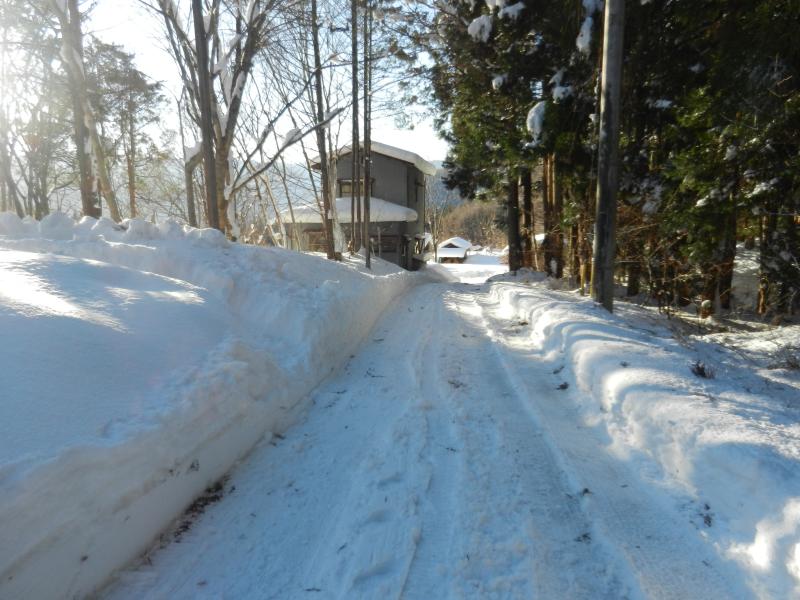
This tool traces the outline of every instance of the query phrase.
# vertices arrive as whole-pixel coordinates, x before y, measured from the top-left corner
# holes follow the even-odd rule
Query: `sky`
[[[99,0],[96,4],[86,29],[103,41],[118,44],[136,55],[137,68],[152,78],[162,82],[173,96],[180,95],[181,87],[176,68],[170,55],[164,50],[160,24],[156,18],[134,0],[115,1],[111,0]],[[429,119],[418,121],[413,130],[399,130],[391,118],[378,118],[373,121],[372,130],[374,140],[412,151],[430,161],[439,161],[444,159],[447,152],[447,144],[437,136]]]

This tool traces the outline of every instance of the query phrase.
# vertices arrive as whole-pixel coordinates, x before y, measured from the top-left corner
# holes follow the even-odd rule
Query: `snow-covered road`
[[[224,483],[224,497],[196,518],[189,530],[180,527],[140,564],[120,574],[106,592],[108,598],[561,598],[749,598],[740,574],[702,538],[702,532],[664,500],[664,493],[644,483],[632,464],[609,454],[607,434],[588,425],[575,406],[580,390],[563,388],[552,362],[514,342],[526,334],[527,322],[505,316],[486,286],[459,284],[425,284],[413,288],[387,311],[359,352],[315,391],[307,418],[280,437],[266,438]]]

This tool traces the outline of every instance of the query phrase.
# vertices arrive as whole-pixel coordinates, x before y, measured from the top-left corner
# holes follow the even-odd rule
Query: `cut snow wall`
[[[72,448],[45,461],[2,469],[0,478],[0,598],[69,598],[89,596],[105,583],[112,573],[137,558],[204,489],[222,476],[268,432],[279,432],[293,423],[303,411],[309,392],[349,357],[389,303],[420,277],[374,260],[374,272],[289,251],[231,244],[216,230],[195,230],[168,223],[157,226],[138,220],[127,221],[122,229],[105,219],[73,222],[53,214],[40,223],[20,223],[5,214],[0,221],[0,249],[48,252],[110,263],[186,281],[215,293],[235,317],[235,327],[198,368],[164,388],[165,414],[141,427],[131,426],[121,441]]]

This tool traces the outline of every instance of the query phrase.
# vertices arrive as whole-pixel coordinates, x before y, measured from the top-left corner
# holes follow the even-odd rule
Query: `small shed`
[[[430,236],[425,230],[426,178],[435,175],[436,167],[413,152],[374,141],[371,145],[370,218],[369,236],[372,254],[410,270],[415,270],[425,263],[430,254]],[[294,209],[294,226],[287,211],[281,215],[293,248],[299,242],[299,250],[324,251],[324,238],[321,215],[317,205]],[[351,146],[345,146],[336,151],[336,169],[335,202],[338,220],[344,234],[349,238],[351,229],[352,151]],[[363,189],[363,178],[358,184],[357,190]],[[312,167],[319,168],[319,162],[312,162]],[[363,197],[361,203],[363,214]]]
[[[473,247],[472,243],[460,237],[452,237],[440,243],[437,247],[437,260],[440,262],[451,262],[462,263],[466,260],[468,253]]]

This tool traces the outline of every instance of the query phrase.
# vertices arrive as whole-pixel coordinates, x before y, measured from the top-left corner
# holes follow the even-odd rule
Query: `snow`
[[[471,284],[478,284],[483,283],[491,277],[508,271],[508,265],[500,263],[500,254],[490,250],[479,250],[468,255],[464,263],[428,263],[427,268],[443,274],[447,280]],[[446,249],[440,249],[436,252],[439,257],[445,256]]]
[[[492,291],[501,310],[533,323],[531,331],[513,347],[523,353],[522,342],[564,368],[558,374],[577,390],[579,418],[606,436],[610,452],[639,472],[650,489],[663,490],[665,502],[695,526],[729,575],[729,597],[790,597],[800,593],[800,575],[794,569],[795,549],[800,542],[800,523],[795,519],[800,461],[800,426],[798,421],[800,378],[753,367],[752,359],[742,355],[733,336],[727,336],[731,350],[700,339],[684,340],[644,319],[635,309],[622,306],[617,317],[610,317],[588,301],[577,303],[565,295],[560,298],[539,288],[524,289],[505,283]],[[691,366],[699,360],[716,370],[713,380],[691,376]],[[783,331],[784,340],[797,339],[797,326]],[[708,597],[696,591],[691,597]],[[750,332],[742,337],[759,337]]]
[[[659,109],[669,109],[673,104],[672,100],[664,99],[659,99],[657,100],[649,100],[648,105],[654,108]]]
[[[418,154],[412,151],[387,144],[377,141],[372,140],[370,143],[371,152],[390,157],[413,165],[423,173],[429,176],[434,176],[437,172],[437,167],[433,164],[427,161]],[[346,145],[336,150],[336,157],[345,155],[351,152],[351,145]],[[312,159],[312,166],[319,165],[319,156]]]
[[[0,598],[92,596],[114,570],[127,565],[100,595],[109,599],[254,597],[411,598],[791,598],[800,596],[800,325],[701,335],[633,304],[617,303],[614,315],[529,269],[507,274],[496,253],[482,250],[460,265],[431,265],[414,275],[375,259],[374,271],[282,250],[229,243],[220,232],[144,221],[71,220],[55,213],[40,223],[0,214],[0,359],[5,367],[0,414]],[[227,472],[218,502],[176,524],[173,520],[200,492]]]
[[[767,193],[773,190],[775,186],[780,181],[776,178],[774,178],[767,182],[762,181],[757,183],[754,187],[747,195],[747,197],[752,197],[766,193]]]
[[[591,49],[592,33],[594,22],[593,15],[601,10],[603,6],[602,0],[583,0],[583,5],[585,13],[585,17],[578,35],[576,39],[576,47],[581,53],[588,56]]]
[[[532,143],[533,146],[537,146],[541,143],[541,139],[546,108],[546,101],[540,101],[531,108],[527,115],[526,123],[528,131],[531,133],[533,138]]]
[[[170,221],[157,225],[134,219],[119,224],[84,217],[79,224],[56,212],[34,227],[7,213],[0,216],[0,326],[6,342],[0,346],[0,360],[5,366],[0,414],[0,597],[82,597],[94,592],[112,572],[140,554],[202,490],[230,469],[266,433],[283,431],[304,411],[308,392],[354,350],[384,307],[419,277],[374,258],[372,273],[353,263],[337,263],[294,252],[230,244],[218,230],[192,229]],[[364,306],[354,300],[369,296]]]
[[[566,70],[561,67],[553,76],[550,80],[550,84],[553,86],[552,91],[552,98],[556,103],[572,95],[573,91],[572,86],[566,85],[562,85],[562,83]]]
[[[297,128],[293,128],[286,133],[284,137],[284,145],[288,145],[293,143],[301,139],[303,135],[302,130]]]
[[[513,20],[518,19],[521,13],[525,8],[525,2],[517,2],[515,4],[501,8],[498,13],[499,18],[505,18],[507,17]]]
[[[576,39],[576,46],[581,53],[585,55],[589,54],[591,48],[592,30],[594,21],[592,16],[587,16],[582,23],[579,34]]]
[[[467,255],[468,249],[464,248],[452,247],[447,247],[443,248],[439,248],[437,251],[437,256],[439,259],[446,258],[455,258],[464,259]]]
[[[152,597],[259,597],[268,589],[287,597],[380,598],[787,598],[798,594],[796,548],[799,541],[797,374],[754,366],[756,349],[743,356],[697,338],[675,337],[636,306],[622,305],[615,317],[576,295],[551,290],[541,274],[499,275],[486,284],[455,282],[416,286],[386,313],[344,368],[314,391],[308,417],[281,437],[263,442],[226,482],[224,497],[184,531],[173,531],[180,543],[166,543],[122,574],[104,596],[115,600]],[[689,366],[700,358],[717,369],[716,379],[694,377]]]
[[[494,90],[500,90],[505,83],[507,79],[507,75],[501,74],[493,77],[491,84]]]
[[[416,211],[407,207],[375,197],[370,197],[370,222],[414,222],[419,218]],[[294,220],[298,223],[322,223],[322,218],[317,206],[303,206],[294,209]],[[335,202],[335,207],[340,223],[350,223],[352,198],[348,197],[336,197]],[[291,215],[288,210],[280,216],[285,223],[291,223]],[[360,201],[363,211],[364,201],[362,197]]]
[[[573,91],[572,86],[555,85],[552,91],[552,95],[554,102],[558,102],[567,98],[572,95]]]
[[[493,23],[491,15],[482,15],[472,20],[472,21],[468,26],[467,33],[476,41],[486,43],[491,35]]]
[[[199,141],[191,147],[184,147],[184,161],[187,165],[191,161],[202,152],[202,141]]]
[[[443,241],[438,244],[438,248],[444,248],[449,246],[453,246],[469,250],[473,248],[473,244],[469,241],[463,238],[459,237],[452,237]]]

